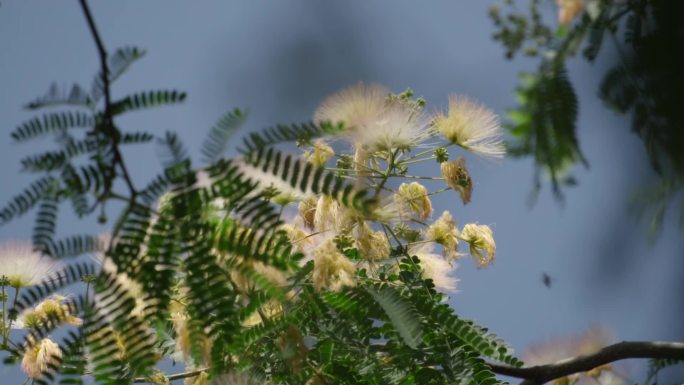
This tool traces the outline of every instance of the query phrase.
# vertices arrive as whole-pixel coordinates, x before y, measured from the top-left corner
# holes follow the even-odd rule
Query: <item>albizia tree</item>
[[[54,89],[28,105],[33,109],[61,107],[18,126],[11,136],[16,142],[53,135],[59,148],[22,159],[23,169],[41,176],[0,212],[4,224],[36,207],[37,219],[32,242],[6,244],[0,252],[2,349],[10,354],[7,362],[20,362],[29,383],[83,383],[91,378],[98,384],[163,383],[182,379],[188,384],[500,384],[497,374],[519,377],[531,383],[572,383],[585,378],[605,384],[618,378],[611,370],[612,361],[632,357],[654,358],[656,368],[684,358],[684,344],[672,342],[626,342],[604,347],[591,335],[553,356],[553,351],[532,359],[540,366],[524,366],[505,342],[475,323],[461,318],[446,304],[447,294],[456,290],[455,263],[468,255],[483,269],[495,260],[496,246],[492,229],[483,223],[457,224],[458,217],[448,211],[433,213],[431,197],[436,194],[455,194],[467,205],[474,188],[466,163],[466,156],[501,157],[505,154],[498,118],[490,109],[465,96],[450,96],[445,113],[427,114],[424,100],[407,91],[397,94],[379,85],[356,84],[324,99],[308,124],[275,127],[245,136],[237,158],[221,158],[230,138],[247,117],[239,110],[229,111],[211,128],[202,148],[204,166],[194,166],[182,144],[172,132],[163,136],[120,128],[115,118],[129,111],[182,102],[186,94],[173,90],[143,92],[112,100],[110,86],[144,51],[128,47],[107,54],[86,1],[79,1],[98,50],[101,68],[89,93],[77,85],[67,94]],[[57,208],[68,202],[78,216],[99,215],[103,221],[112,216],[104,207],[108,201],[120,201],[123,207],[108,234],[78,235],[56,239]],[[133,183],[120,147],[156,140],[163,150],[165,169],[142,186]],[[161,360],[183,361],[178,373],[164,373],[155,368]],[[410,171],[421,162],[433,165],[431,175],[416,175]],[[289,155],[277,147],[295,141],[302,153]],[[92,255],[92,262],[76,262],[74,256]],[[554,363],[544,362],[569,355],[581,356]]]

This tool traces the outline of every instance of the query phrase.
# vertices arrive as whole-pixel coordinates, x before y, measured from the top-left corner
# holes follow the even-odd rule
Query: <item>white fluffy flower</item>
[[[279,193],[288,194],[292,200],[301,200],[314,195],[310,182],[305,186],[301,186],[301,182],[303,177],[303,173],[298,173],[298,178],[296,183],[292,185],[291,180],[283,180],[282,173],[273,173],[274,167],[282,167],[279,163],[275,162],[269,163],[269,168],[265,170],[260,166],[255,166],[244,159],[238,159],[233,163],[244,175],[253,181],[258,182],[258,186],[251,192],[247,195],[246,199],[269,188],[275,188]],[[294,168],[294,162],[299,162],[300,169],[304,169],[306,162],[302,159],[293,159],[291,164]],[[290,173],[290,178],[293,176]]]
[[[375,84],[366,85],[362,83],[357,84],[344,89],[330,96],[323,101],[315,113],[313,120],[320,123],[326,121],[334,123],[343,122],[348,130],[357,130],[377,120],[385,107],[387,94],[391,93],[385,87]]]
[[[37,284],[49,276],[52,272],[58,268],[58,263],[50,257],[44,256],[38,252],[33,250],[31,243],[26,241],[5,241],[0,244],[0,277],[6,277],[9,281],[9,285],[16,288],[21,288]]]
[[[422,244],[417,247],[409,250],[409,254],[417,256],[420,260],[420,265],[422,269],[421,276],[425,279],[431,279],[437,289],[450,292],[455,292],[456,290],[458,279],[450,275],[457,269],[457,264],[448,262],[445,258],[433,252],[431,244]]]
[[[502,133],[498,116],[489,109],[465,96],[458,96],[452,95],[449,99],[449,110],[447,115],[439,114],[433,119],[433,127],[444,136],[447,140],[468,150],[484,156],[499,158],[506,154],[502,139]]]
[[[333,230],[337,233],[342,232],[347,232],[351,229],[354,220],[352,210],[342,205],[335,199],[327,195],[321,195],[318,199],[313,217],[314,228],[319,231],[323,232],[324,231]]]
[[[393,102],[384,109],[374,121],[351,133],[350,137],[356,145],[366,148],[371,152],[378,151],[388,151],[392,149],[398,149],[407,150],[412,148],[430,136],[427,123],[422,113],[411,108],[399,102]]]
[[[345,89],[327,98],[318,109],[313,119],[318,122],[327,121],[344,123],[347,129],[343,136],[350,141],[358,148],[362,148],[370,152],[381,151],[387,151],[391,149],[411,149],[430,135],[429,127],[421,111],[413,105],[404,101],[388,99],[389,91],[380,85],[365,85],[361,83]]]
[[[385,233],[381,231],[375,231],[366,223],[364,222],[356,227],[356,246],[366,260],[371,261],[378,261],[387,259],[390,256],[391,246]]]

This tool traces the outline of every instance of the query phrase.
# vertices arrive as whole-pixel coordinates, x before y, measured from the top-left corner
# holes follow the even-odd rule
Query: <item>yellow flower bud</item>
[[[448,211],[444,211],[440,217],[431,225],[426,229],[426,238],[443,246],[443,254],[450,261],[457,258],[459,256],[458,251],[458,231],[454,220],[452,216]]]
[[[462,239],[470,244],[470,253],[476,260],[479,267],[486,267],[495,259],[496,249],[496,245],[493,237],[493,233],[490,227],[486,225],[468,224],[464,226],[461,238]]]
[[[402,219],[413,214],[417,214],[420,219],[424,220],[430,217],[432,213],[432,205],[428,195],[428,190],[424,186],[417,182],[408,183],[402,183],[393,197],[394,201],[398,206],[399,214]]]
[[[290,193],[286,192],[279,192],[278,194],[274,196],[271,200],[275,203],[281,206],[285,206],[291,203],[296,200],[296,196]]]
[[[304,154],[306,161],[317,167],[323,166],[329,159],[333,157],[335,153],[332,147],[325,142],[323,139],[318,139],[313,142],[313,146],[312,150],[308,151]]]
[[[433,253],[431,244],[422,244],[409,250],[410,255],[414,255],[418,257],[420,261],[421,275],[424,279],[431,279],[438,290],[452,292],[456,291],[458,279],[452,276],[456,269],[457,265],[449,262],[442,257]]]

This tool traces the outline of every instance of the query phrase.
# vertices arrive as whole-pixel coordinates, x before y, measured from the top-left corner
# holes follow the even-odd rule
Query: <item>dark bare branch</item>
[[[137,193],[127,168],[125,164],[118,145],[118,141],[116,131],[113,120],[110,87],[108,60],[108,55],[97,28],[91,12],[86,0],[79,0],[81,6],[97,48],[101,67],[101,75],[103,84],[104,102],[104,120],[105,126],[112,140],[112,150],[115,164],[115,168],[117,164],[121,170],[124,179],[130,191],[132,202],[135,198]]]
[[[498,374],[524,379],[523,383],[527,385],[540,384],[576,373],[585,372],[602,365],[624,359],[635,358],[668,358],[684,360],[684,342],[622,342],[608,346],[592,354],[570,358],[552,364],[529,367],[517,368],[509,366],[494,364],[490,364],[493,371]]]

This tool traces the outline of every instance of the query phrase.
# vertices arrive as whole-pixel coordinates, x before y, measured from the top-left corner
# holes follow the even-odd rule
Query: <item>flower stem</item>
[[[406,160],[399,162],[402,165],[414,164],[430,160],[432,160],[436,159],[436,156],[432,155],[433,156],[429,156],[429,157],[412,160]]]
[[[433,191],[435,192],[430,192],[426,195],[429,195],[427,196],[436,195],[443,192],[447,191],[451,189],[450,187],[446,187],[441,189],[440,189]]]
[[[398,149],[393,152],[391,152],[389,158],[387,162],[388,163],[386,171],[382,175],[382,181],[377,185],[375,193],[376,199],[380,192],[383,188],[387,181],[390,175],[396,166],[395,160],[399,151]]]
[[[6,297],[5,285],[2,285],[2,299],[3,297],[2,306],[2,317],[0,317],[0,331],[2,331],[2,336],[3,338],[2,345],[3,351],[6,346],[5,324],[6,310],[6,302],[5,295]]]
[[[404,164],[406,164],[406,162],[420,157],[424,155],[426,155],[435,151],[435,148],[431,148],[431,149],[420,152],[415,154],[408,157],[401,162]]]
[[[417,176],[409,175],[403,175],[391,174],[393,175],[389,175],[389,177],[395,177],[413,179],[435,180],[440,180],[442,181],[446,179],[442,177]]]
[[[8,318],[8,321],[6,329],[4,330],[3,341],[3,346],[6,346],[6,343],[9,336],[9,332],[11,328],[14,319]],[[15,296],[13,302],[12,308],[15,308],[18,302],[18,295],[20,290],[20,286],[15,286]],[[4,302],[3,305],[4,307]]]

